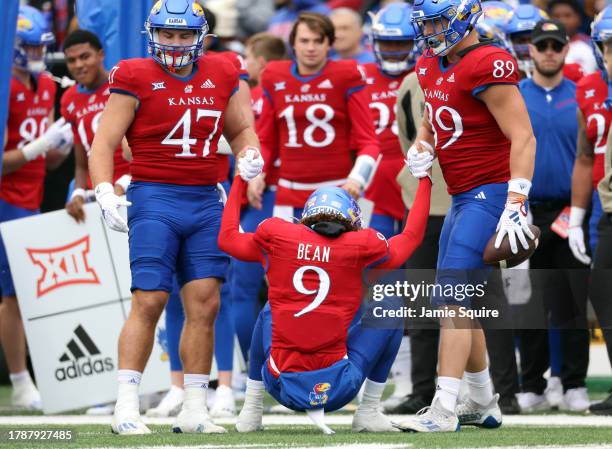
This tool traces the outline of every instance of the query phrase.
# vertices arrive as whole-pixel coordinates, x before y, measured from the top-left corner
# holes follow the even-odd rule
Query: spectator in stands
[[[277,10],[270,20],[268,27],[268,31],[287,42],[293,25],[301,12],[314,12],[327,15],[331,9],[321,0],[275,0]]]
[[[579,31],[582,21],[584,13],[582,7],[578,4],[577,0],[552,0],[548,6],[548,12],[551,17],[561,22],[565,27],[570,38],[569,51],[566,59],[566,63],[578,63],[586,74],[594,72],[597,68],[596,62],[591,49],[589,37]]]
[[[374,54],[362,45],[363,39],[362,24],[362,20],[358,13],[349,8],[340,8],[333,10],[330,14],[330,18],[334,26],[336,39],[334,43],[331,59],[351,59],[355,60],[360,64],[375,62]]]
[[[274,0],[236,0],[236,8],[238,12],[238,17],[239,33],[240,37],[247,37],[266,30],[275,10],[275,4]]]

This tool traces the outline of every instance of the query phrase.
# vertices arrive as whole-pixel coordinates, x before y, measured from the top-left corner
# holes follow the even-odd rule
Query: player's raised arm
[[[389,240],[389,257],[375,268],[399,268],[411,255],[420,245],[424,237],[429,215],[431,191],[432,184],[430,178],[426,174],[420,179],[413,206],[410,210],[406,224],[402,232]]]
[[[240,220],[241,200],[246,189],[247,183],[240,176],[236,176],[233,182],[228,199],[223,212],[222,221],[218,239],[218,245],[221,250],[238,259],[243,261],[254,262],[258,262],[262,261],[262,253],[254,238],[254,233],[243,233],[239,231]]]

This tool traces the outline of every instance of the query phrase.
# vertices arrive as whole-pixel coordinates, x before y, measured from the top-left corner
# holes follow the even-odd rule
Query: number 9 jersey
[[[463,55],[457,63],[443,67],[443,57],[429,58],[421,56],[416,65],[416,73],[425,97],[425,108],[434,133],[436,151],[448,189],[449,194],[457,194],[485,184],[508,182],[510,175],[509,162],[510,142],[501,131],[495,119],[488,109],[486,104],[476,96],[488,87],[497,84],[506,84],[517,85],[519,80],[516,61],[508,52],[492,45],[481,43]]]
[[[183,185],[216,185],[218,177],[218,162],[216,154],[219,137],[223,130],[224,112],[231,97],[238,89],[238,71],[228,59],[221,55],[206,54],[194,64],[192,75],[183,78],[169,73],[152,59],[132,59],[122,61],[109,72],[110,92],[133,96],[138,100],[138,107],[133,121],[126,134],[132,153],[130,168],[133,181],[141,181]]]

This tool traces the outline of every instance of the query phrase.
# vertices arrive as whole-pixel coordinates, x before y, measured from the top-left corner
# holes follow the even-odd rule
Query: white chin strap
[[[392,62],[382,60],[381,67],[384,72],[388,73],[393,75],[402,73],[408,70],[408,61],[396,61]]]
[[[40,60],[38,61],[28,61],[27,65],[27,69],[30,73],[35,74],[35,75],[43,72],[46,68],[44,61]]]

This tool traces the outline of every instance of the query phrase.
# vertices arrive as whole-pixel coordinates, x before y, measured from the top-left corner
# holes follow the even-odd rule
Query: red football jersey
[[[582,78],[576,85],[576,98],[578,106],[584,117],[586,125],[586,135],[588,139],[593,146],[594,154],[594,163],[592,173],[592,178],[594,189],[597,189],[597,185],[604,175],[604,157],[607,145],[607,139],[612,117],[612,113],[604,108],[604,102],[608,97],[608,87],[602,76],[601,72],[597,71]]]
[[[329,366],[346,355],[346,340],[348,328],[360,305],[363,296],[362,285],[363,269],[389,255],[388,243],[381,234],[371,229],[346,233],[337,238],[327,238],[302,225],[293,224],[279,218],[271,218],[261,223],[255,234],[255,240],[268,257],[267,278],[269,282],[268,298],[272,311],[272,346],[271,355],[280,372],[289,372],[314,370]]]
[[[245,61],[239,54],[231,51],[220,52],[208,51],[207,54],[216,55],[220,55],[230,61],[238,71],[240,80],[248,81],[248,74]],[[217,155],[219,173],[218,182],[223,182],[227,180],[230,175],[230,161],[228,155]]]
[[[566,63],[563,68],[563,75],[568,79],[576,83],[582,79],[585,75],[580,65],[576,63]]]
[[[504,135],[486,105],[475,96],[491,85],[500,84],[508,84],[517,85],[519,79],[516,60],[506,51],[491,45],[484,45],[473,49],[463,56],[458,63],[444,68],[440,57],[432,58],[420,57],[416,67],[419,82],[425,96],[425,108],[433,128],[436,145],[436,150],[445,180],[450,194],[457,194],[485,184],[506,182],[510,179],[509,159],[511,143]]]
[[[39,76],[35,86],[37,91],[31,90],[14,77],[11,78],[9,105],[9,112],[7,126],[8,139],[4,151],[12,151],[23,147],[43,135],[49,125],[49,116],[54,108],[56,89],[55,83],[48,74],[44,73]],[[14,172],[2,175],[0,186],[0,198],[13,205],[23,208],[33,210],[39,209],[43,198],[44,179],[46,171],[45,158],[41,156],[36,159],[27,163]]]
[[[71,87],[63,93],[61,100],[61,114],[72,126],[75,143],[81,144],[89,157],[91,145],[106,103],[110,94],[108,81],[104,83],[94,90],[87,90],[84,86],[76,85]],[[121,144],[116,150],[114,154],[114,162],[113,183],[122,176],[129,173],[129,162],[124,159]],[[91,181],[92,180],[88,179],[88,187],[92,188]]]
[[[152,59],[131,59],[122,61],[112,69],[109,75],[111,93],[131,95],[138,99],[139,105],[133,121],[126,134],[132,153],[131,172],[133,180],[186,185],[213,185],[217,183],[219,170],[216,152],[219,138],[223,129],[224,113],[231,96],[238,88],[238,71],[225,56],[205,54],[194,64],[194,71],[189,77],[181,78],[166,71]]]
[[[397,176],[404,166],[404,158],[398,137],[398,127],[396,118],[397,104],[397,92],[405,74],[400,76],[393,76],[386,74],[374,63],[363,65],[367,76],[367,85],[366,89],[370,102],[369,106],[373,117],[375,130],[380,143],[380,151],[382,156],[371,184],[365,193],[365,197],[374,202],[374,213],[387,215],[399,220],[403,219],[405,212],[405,207],[402,199],[400,187],[396,180]]]
[[[364,90],[365,84],[364,74],[354,61],[329,61],[320,72],[309,76],[300,76],[297,71],[297,65],[291,61],[270,61],[261,75],[261,83],[264,93],[264,102],[258,128],[264,159],[269,163],[280,157],[279,182],[276,200],[277,204],[302,207],[310,194],[322,183],[344,184],[353,166],[353,150],[357,149],[359,155],[369,155],[377,159],[379,150],[368,108],[368,101]]]

